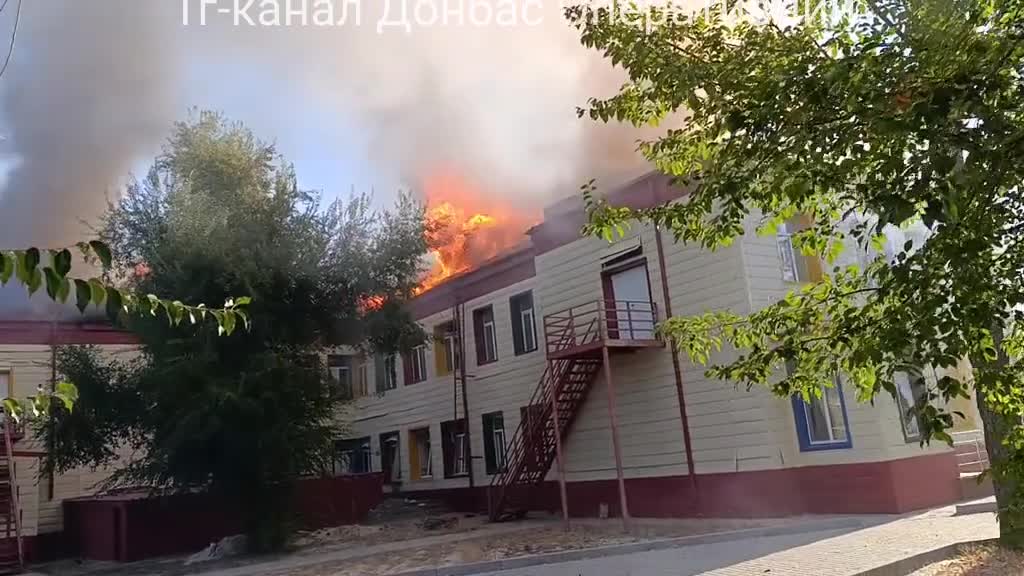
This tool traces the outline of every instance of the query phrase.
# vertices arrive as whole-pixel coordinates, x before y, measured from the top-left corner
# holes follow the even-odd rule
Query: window
[[[630,262],[603,272],[602,276],[608,327],[608,338],[615,339],[651,340],[655,337],[654,307],[651,298],[648,272],[645,259],[634,262]]]
[[[487,305],[487,307],[474,310],[473,315],[475,344],[476,344],[477,366],[494,362],[498,359],[497,352],[496,334],[494,320],[493,307]]]
[[[370,437],[356,439],[342,440],[335,442],[336,453],[335,474],[359,474],[371,472],[371,460]]]
[[[419,345],[412,349],[405,357],[405,379],[406,385],[422,382],[427,379],[426,364],[426,345]]]
[[[466,420],[461,419],[441,423],[442,440],[442,448],[445,476],[446,478],[468,475],[468,453]]]
[[[409,444],[410,458],[410,467],[412,480],[428,479],[432,477],[432,460],[429,427],[410,431],[410,440]]]
[[[353,385],[354,389],[353,393],[355,397],[362,397],[367,396],[369,392],[368,375],[368,368],[366,358],[360,358],[356,364],[356,367],[354,373],[354,380]]]
[[[383,473],[385,483],[391,483],[401,478],[400,453],[399,445],[400,441],[400,436],[398,432],[388,432],[380,435],[381,455],[381,469]]]
[[[457,369],[461,368],[461,360],[457,334],[453,322],[446,322],[446,323],[436,326],[434,331],[435,351],[435,368],[437,376],[444,376],[449,375]]]
[[[397,386],[397,355],[392,354],[388,355],[376,355],[376,389],[378,393],[382,393],[388,390],[394,390]]]
[[[911,379],[907,373],[896,373],[897,397],[896,397],[903,434],[907,442],[918,442],[921,438],[920,417],[915,408],[920,404],[928,402],[925,396],[927,389],[923,378]]]
[[[12,396],[12,386],[11,384],[13,379],[10,369],[0,369],[0,399],[6,399]]]
[[[332,355],[328,357],[328,370],[331,378],[337,386],[340,394],[342,398],[349,399],[353,398],[353,389],[352,360],[351,356]]]
[[[515,356],[535,351],[537,347],[535,315],[534,311],[532,293],[527,292],[510,298],[511,321],[513,329],[513,337]]]
[[[502,411],[482,415],[483,425],[485,462],[487,474],[495,474],[504,469],[506,445]]]
[[[777,245],[782,268],[782,280],[789,282],[812,282],[820,280],[823,274],[821,263],[816,255],[804,255],[795,249],[792,238],[795,234],[811,225],[810,220],[805,216],[801,215],[793,218],[788,222],[780,224],[777,230]]]
[[[792,397],[801,451],[846,448],[852,447],[846,415],[845,402],[843,398],[840,379],[837,374],[832,386],[822,386],[820,397],[812,398],[810,402],[806,402],[798,395]]]

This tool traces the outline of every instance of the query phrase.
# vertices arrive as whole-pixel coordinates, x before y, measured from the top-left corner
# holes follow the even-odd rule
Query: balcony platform
[[[604,348],[608,348],[610,353],[649,348],[658,348],[666,346],[655,332],[658,319],[655,303],[648,301],[624,301],[598,300],[548,315],[544,318],[546,351],[549,359],[602,358]]]

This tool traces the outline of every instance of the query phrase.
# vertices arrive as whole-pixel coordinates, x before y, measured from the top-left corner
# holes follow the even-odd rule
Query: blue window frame
[[[805,402],[798,394],[792,398],[798,437],[801,451],[814,451],[851,448],[852,444],[846,408],[840,380],[837,374],[832,387],[823,386],[821,398],[812,398],[811,402]]]

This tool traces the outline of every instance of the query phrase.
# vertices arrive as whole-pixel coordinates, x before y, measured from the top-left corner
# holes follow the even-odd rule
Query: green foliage
[[[646,210],[612,207],[584,187],[591,216],[586,232],[608,237],[631,219],[652,223],[671,231],[678,240],[714,249],[740,236],[751,213],[765,215],[764,233],[797,213],[808,215],[813,225],[793,236],[796,247],[833,265],[828,277],[748,316],[722,312],[668,320],[660,329],[699,362],[710,362],[712,352],[727,344],[741,351],[736,360],[709,368],[712,376],[768,387],[781,396],[814,394],[837,365],[849,376],[861,401],[884,391],[895,394],[894,373],[955,365],[963,357],[973,361],[973,380],[940,377],[916,404],[925,438],[949,442],[953,416],[928,401],[964,397],[976,388],[993,459],[1004,536],[1010,544],[1024,545],[1024,426],[1024,382],[1013,361],[1024,348],[1024,100],[1024,14],[1015,0],[881,0],[853,3],[842,17],[760,22],[723,17],[717,12],[695,14],[630,11],[611,19],[608,10],[579,6],[566,10],[586,46],[598,49],[627,72],[630,78],[615,97],[591,100],[582,116],[656,126],[678,111],[660,138],[639,145],[644,156],[689,191],[682,201]],[[900,226],[921,220],[931,232],[923,248],[906,247],[890,261],[879,260],[862,269],[833,267],[842,247],[877,248],[886,225]],[[837,224],[856,216],[860,221],[848,231]],[[795,369],[778,379],[786,363]]]
[[[332,442],[340,433],[335,418],[340,397],[323,361],[329,348],[339,345],[363,346],[367,352],[388,351],[421,343],[425,337],[400,305],[415,289],[425,248],[422,207],[404,197],[392,212],[374,212],[366,196],[322,207],[318,194],[298,189],[294,168],[242,126],[205,111],[178,125],[145,180],[131,184],[123,198],[109,209],[102,238],[111,245],[113,269],[139,294],[174,294],[183,301],[227,301],[222,311],[150,299],[136,301],[148,314],[125,318],[144,343],[142,359],[130,364],[109,363],[90,350],[68,350],[60,355],[60,371],[90,386],[81,390],[80,408],[71,413],[57,411],[56,426],[39,429],[56,448],[47,464],[57,471],[111,462],[110,455],[121,445],[132,449],[136,458],[118,462],[108,487],[146,487],[156,490],[212,490],[243,514],[253,549],[279,548],[288,528],[288,495],[297,476],[329,472],[333,458]],[[363,306],[373,296],[386,303],[380,307]],[[94,292],[91,286],[76,285],[76,293]],[[125,296],[107,292],[108,303]],[[215,317],[218,330],[201,319]],[[252,295],[231,300],[232,293]]]
[[[101,306],[108,301],[107,311],[115,321],[125,316],[146,313],[154,316],[162,309],[167,312],[168,322],[179,323],[184,312],[188,313],[193,324],[206,318],[207,313],[218,322],[220,332],[230,334],[240,317],[247,326],[248,318],[244,307],[252,301],[247,297],[227,301],[223,309],[207,310],[204,305],[192,306],[162,299],[153,294],[142,297],[123,287],[118,287],[95,277],[86,280],[70,276],[74,259],[70,248],[48,250],[48,260],[44,262],[42,252],[37,248],[31,247],[24,250],[0,251],[0,286],[13,280],[23,284],[31,297],[44,283],[48,297],[55,302],[66,303],[71,293],[71,286],[75,287],[75,306],[83,313],[91,306]],[[53,391],[41,389],[26,399],[4,398],[3,408],[9,416],[18,421],[25,417],[37,418],[48,413],[51,405],[58,402],[70,411],[78,397],[75,385],[69,382],[56,383]],[[97,261],[107,271],[111,265],[111,251],[105,242],[95,240],[77,244],[82,265],[89,268]],[[172,313],[172,309],[181,311],[177,318]]]

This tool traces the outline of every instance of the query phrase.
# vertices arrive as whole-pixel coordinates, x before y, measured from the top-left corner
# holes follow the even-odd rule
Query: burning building
[[[919,447],[919,432],[899,401],[883,394],[871,405],[857,403],[854,390],[840,379],[817,400],[781,399],[762,389],[746,390],[707,378],[703,368],[676,354],[659,337],[654,326],[666,317],[722,308],[747,313],[786,293],[822,269],[781,248],[788,239],[757,236],[755,220],[733,245],[713,252],[672,242],[654,227],[635,225],[627,236],[613,243],[578,236],[585,215],[578,197],[548,207],[522,243],[511,236],[490,242],[491,219],[506,215],[482,204],[462,182],[441,179],[446,185],[431,189],[431,207],[438,222],[437,268],[410,310],[434,339],[404,355],[366,357],[341,353],[334,360],[348,367],[355,404],[350,436],[338,442],[338,473],[381,472],[391,490],[420,497],[437,496],[467,510],[487,510],[495,520],[536,508],[577,516],[669,516],[778,516],[814,513],[894,513],[953,502],[962,494],[956,454],[944,446]],[[653,173],[610,194],[612,203],[643,208],[678,199],[683,193]]]
[[[424,185],[427,213],[428,239],[432,259],[431,266],[419,290],[423,293],[452,277],[469,271],[505,251],[527,243],[526,230],[541,218],[526,207],[513,205],[501,196],[489,196],[465,178],[450,170],[436,171],[425,179]]]

